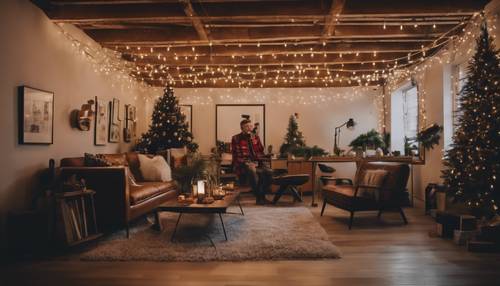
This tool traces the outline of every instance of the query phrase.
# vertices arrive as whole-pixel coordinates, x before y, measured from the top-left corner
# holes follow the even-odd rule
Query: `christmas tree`
[[[280,148],[280,154],[283,156],[290,151],[299,147],[305,147],[306,145],[302,133],[298,129],[298,125],[297,121],[298,115],[297,112],[289,117],[289,122],[286,135],[285,134],[284,142]]]
[[[164,91],[164,95],[158,99],[155,105],[150,126],[148,131],[142,135],[137,144],[134,150],[145,153],[155,154],[170,148],[180,148],[189,144],[192,140],[192,135],[188,130],[188,126],[185,120],[185,116],[181,113],[177,98],[174,95],[173,89],[167,86]]]
[[[477,51],[469,63],[466,84],[460,92],[459,103],[459,111],[460,115],[455,133],[453,137],[454,142],[451,149],[446,152],[444,164],[446,168],[443,172],[444,183],[448,186],[450,194],[458,201],[463,202],[470,208],[480,211],[482,215],[490,216],[499,213],[500,193],[500,186],[498,178],[500,174],[500,117],[498,113],[500,106],[500,89],[498,84],[500,80],[500,71],[498,54],[489,37],[486,24],[482,23],[480,36],[477,40]]]

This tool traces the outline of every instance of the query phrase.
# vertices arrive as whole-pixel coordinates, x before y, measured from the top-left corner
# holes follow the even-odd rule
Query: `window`
[[[418,94],[416,86],[409,83],[394,92],[391,96],[391,151],[399,151],[403,154],[405,154],[405,137],[411,139],[416,137],[418,130]]]
[[[408,138],[414,138],[417,136],[418,128],[418,104],[417,87],[412,87],[402,91],[403,99],[403,113],[404,131],[404,135]]]
[[[458,122],[458,119],[461,115],[459,110],[460,106],[459,97],[460,99],[460,93],[462,89],[465,85],[467,81],[467,68],[468,62],[464,62],[453,67],[453,73],[453,102],[452,111],[453,121],[452,119],[453,125],[453,131],[455,131],[455,128]]]

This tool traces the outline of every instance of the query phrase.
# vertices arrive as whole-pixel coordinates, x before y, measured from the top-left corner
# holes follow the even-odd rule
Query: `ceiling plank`
[[[321,41],[325,40],[333,35],[334,35],[336,23],[337,23],[339,19],[339,15],[341,14],[344,7],[346,1],[344,0],[333,0],[332,3],[331,8],[327,17],[326,16],[325,25],[323,28],[323,31],[321,39]]]
[[[187,16],[191,19],[193,26],[196,30],[201,40],[206,41],[210,40],[209,39],[206,31],[201,20],[197,17],[197,13],[194,10],[191,4],[191,0],[180,0],[183,6],[185,12]]]

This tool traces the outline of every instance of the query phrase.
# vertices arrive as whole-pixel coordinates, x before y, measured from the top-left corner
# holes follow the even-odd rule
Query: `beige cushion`
[[[168,165],[163,156],[155,156],[152,158],[142,154],[139,154],[140,168],[141,174],[145,181],[159,182],[171,181],[172,179],[170,166]]]
[[[386,170],[379,169],[377,170],[368,169],[363,172],[361,178],[359,182],[359,186],[373,187],[371,188],[364,188],[360,187],[358,191],[358,196],[363,197],[369,198],[373,198],[378,200],[380,195],[379,191],[372,189],[373,188],[379,188],[383,185],[385,179],[388,173]]]

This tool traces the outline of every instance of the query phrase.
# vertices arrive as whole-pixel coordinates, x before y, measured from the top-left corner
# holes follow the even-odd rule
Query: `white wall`
[[[352,117],[358,123],[352,131],[342,127],[339,148],[349,151],[348,145],[355,137],[372,129],[378,130],[383,122],[379,121],[382,87],[356,87],[354,88],[263,88],[251,89],[223,88],[174,89],[175,95],[179,98],[180,104],[193,104],[193,133],[196,142],[200,144],[200,152],[209,153],[211,148],[215,146],[215,130],[216,104],[265,104],[266,130],[266,145],[273,145],[274,153],[278,152],[286,132],[290,115],[299,113],[298,123],[299,129],[303,134],[307,145],[317,145],[331,153],[333,149],[334,127],[342,124]],[[337,170],[335,174],[340,177],[353,178],[356,167],[354,163],[336,163],[331,165]],[[146,100],[146,112],[147,120],[150,120],[154,104],[154,97]],[[155,97],[163,95],[163,90],[158,88],[154,93]],[[231,124],[239,127],[240,119]]]
[[[36,187],[38,172],[47,167],[49,158],[54,158],[58,164],[61,158],[71,156],[81,156],[84,152],[99,153],[109,153],[128,150],[131,145],[123,143],[109,143],[105,146],[99,147],[93,145],[93,131],[79,131],[70,127],[69,116],[71,110],[78,108],[89,99],[98,96],[102,99],[110,100],[114,97],[120,99],[122,112],[125,104],[134,104],[138,106],[139,115],[143,117],[143,110],[137,101],[146,91],[125,80],[117,80],[114,74],[106,75],[94,71],[95,66],[84,56],[76,52],[76,50],[55,25],[49,21],[45,14],[28,1],[0,1],[0,37],[1,41],[0,66],[0,103],[1,109],[0,118],[0,145],[2,166],[0,174],[0,246],[5,246],[4,226],[6,213],[10,211],[27,209]],[[37,88],[54,92],[55,96],[54,129],[54,145],[18,145],[17,140],[17,89],[18,85],[27,85]],[[77,35],[92,44],[92,42],[82,34]]]
[[[265,104],[266,115],[266,145],[273,145],[273,149],[276,153],[283,141],[288,124],[289,116],[295,113],[299,114],[298,122],[300,130],[303,134],[308,145],[317,145],[331,152],[333,148],[334,127],[342,124],[351,117],[358,123],[352,131],[342,128],[340,143],[341,149],[348,149],[347,145],[357,136],[372,129],[378,129],[378,120],[379,116],[376,101],[379,97],[382,89],[375,87],[354,88],[274,88],[240,89],[236,88],[224,89],[220,88],[174,89],[175,95],[179,98],[180,104],[193,104],[193,132],[195,139],[200,145],[200,151],[207,154],[215,144],[215,104]],[[148,99],[147,110],[147,119],[150,120],[154,99]],[[160,97],[163,93],[163,89],[157,89],[155,95]],[[238,126],[240,119],[231,124]]]

